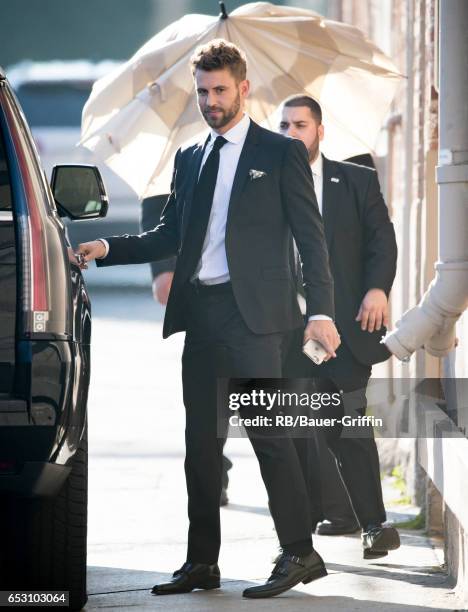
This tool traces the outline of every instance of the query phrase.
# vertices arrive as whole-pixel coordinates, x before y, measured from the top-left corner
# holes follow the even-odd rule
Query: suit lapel
[[[322,202],[322,213],[326,240],[328,249],[330,250],[332,243],[336,217],[339,213],[339,208],[345,196],[344,189],[345,191],[344,180],[337,164],[323,156],[323,179]]]
[[[249,170],[255,167],[254,164],[256,156],[258,152],[256,148],[258,144],[261,129],[256,123],[251,120],[250,126],[244,143],[235,174],[232,188],[230,198],[228,211],[227,224],[229,224],[236,207],[249,174]]]
[[[182,237],[184,237],[186,232],[195,190],[203,157],[204,151],[209,139],[209,137],[203,142],[198,144],[194,149],[191,157],[188,162],[188,170],[189,176],[187,184],[186,193],[183,210],[182,231]]]

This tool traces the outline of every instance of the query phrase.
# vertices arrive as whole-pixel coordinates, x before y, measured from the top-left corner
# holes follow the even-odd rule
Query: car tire
[[[58,496],[51,499],[9,499],[9,514],[7,521],[11,528],[7,537],[7,550],[2,559],[5,581],[4,587],[10,589],[61,591],[69,591],[69,610],[79,611],[83,608],[87,600],[86,583],[87,550],[87,436],[85,431],[79,447],[73,458],[71,465],[72,469]]]

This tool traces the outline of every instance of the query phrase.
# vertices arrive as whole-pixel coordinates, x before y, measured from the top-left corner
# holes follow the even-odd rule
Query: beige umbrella
[[[253,119],[272,130],[277,128],[276,107],[291,94],[306,93],[318,99],[323,108],[326,131],[323,153],[337,159],[372,151],[378,134],[401,77],[390,59],[355,27],[325,19],[313,11],[261,2],[241,6],[228,16],[186,15],[164,29],[145,44],[130,60],[96,83],[83,112],[81,144],[93,151],[97,161],[103,161],[132,187],[140,198],[168,192],[174,154],[181,145],[198,141],[207,133],[207,128],[198,111],[189,60],[196,47],[215,38],[224,38],[238,45],[246,53],[251,87],[247,109]]]

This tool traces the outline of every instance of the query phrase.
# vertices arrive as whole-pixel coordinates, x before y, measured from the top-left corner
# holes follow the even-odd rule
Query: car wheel
[[[87,439],[86,431],[72,462],[72,470],[58,496],[52,499],[36,499],[32,500],[7,498],[2,514],[3,526],[8,525],[9,529],[4,541],[7,545],[1,554],[2,586],[7,589],[44,590],[69,591],[70,603],[68,610],[81,610],[87,601],[86,584],[87,538]]]

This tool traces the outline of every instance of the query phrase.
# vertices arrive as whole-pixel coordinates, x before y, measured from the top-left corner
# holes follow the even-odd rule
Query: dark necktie
[[[196,186],[192,202],[185,241],[179,259],[182,259],[179,263],[183,272],[184,279],[189,280],[192,276],[200,259],[203,245],[205,238],[212,206],[219,167],[220,155],[219,151],[227,141],[224,137],[218,136],[215,141],[211,151],[205,161]]]

